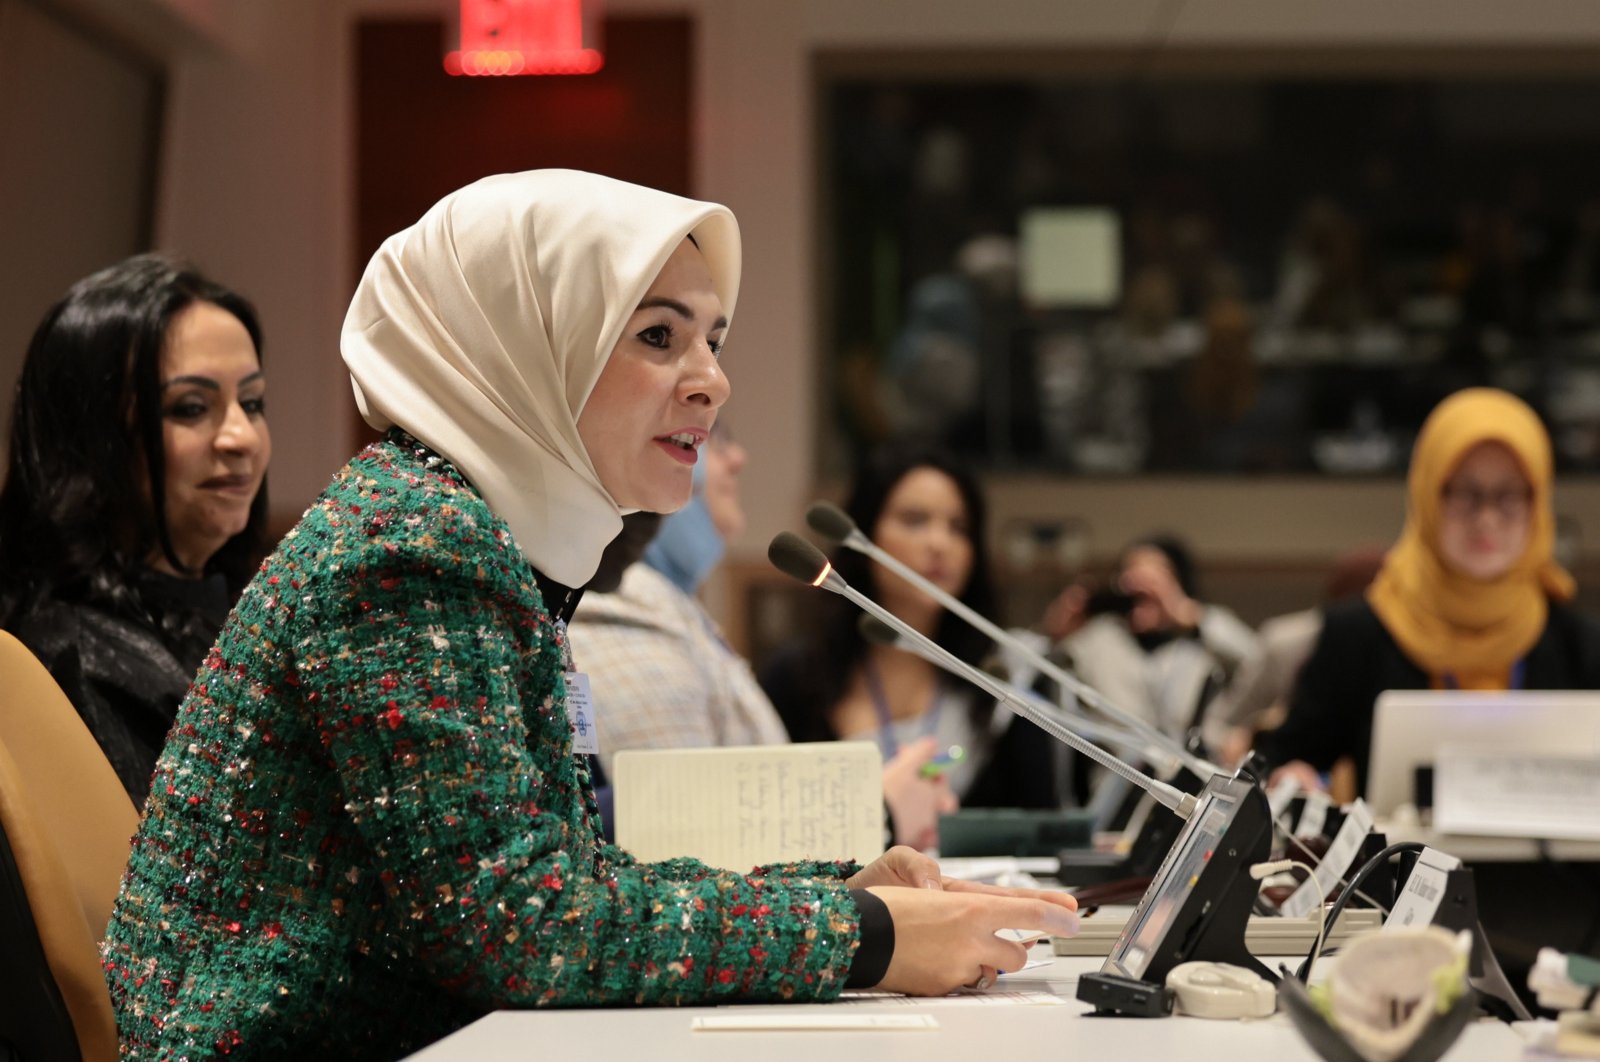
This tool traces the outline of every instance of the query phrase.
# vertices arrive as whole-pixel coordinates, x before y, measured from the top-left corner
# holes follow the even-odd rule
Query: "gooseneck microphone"
[[[1150,793],[1154,799],[1186,820],[1197,806],[1195,798],[1151,777],[1073,733],[1053,717],[982,670],[964,662],[849,585],[815,546],[791,532],[782,532],[771,541],[768,552],[769,560],[782,572],[798,580],[841,595],[894,630],[921,651],[931,653],[944,668],[964,678],[1056,738],[1112,772]]]
[[[1155,765],[1171,759],[1167,749],[1151,745],[1143,735],[1094,721],[1084,713],[1054,704],[1038,694],[992,675],[1016,695],[1029,700],[1041,710],[1053,715],[1080,737],[1102,745],[1131,752]],[[964,679],[964,674],[948,670],[942,659],[901,635],[896,629],[869,614],[863,614],[858,621],[858,630],[869,643],[909,652],[951,674]]]
[[[1086,703],[1163,750],[1201,778],[1232,773],[1193,754],[1179,742],[1146,721],[1115,706],[1096,690],[1004,630],[878,546],[860,530],[851,517],[836,506],[818,500],[807,509],[806,520],[811,529],[821,535],[869,557],[912,584],[996,642],[1006,647]]]

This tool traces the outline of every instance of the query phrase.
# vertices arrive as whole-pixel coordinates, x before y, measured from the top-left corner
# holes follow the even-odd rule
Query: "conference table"
[[[1157,1019],[1094,1016],[1075,996],[1079,975],[1100,968],[1100,956],[1054,956],[1047,941],[1032,948],[1030,969],[1002,977],[992,989],[933,1000],[850,992],[839,1002],[827,1004],[502,1011],[487,1016],[411,1057],[422,1062],[521,1060],[538,1057],[637,1058],[663,1062],[750,1062],[815,1062],[816,1058],[925,1062],[995,1058],[1011,1062],[1033,1058],[1210,1060],[1267,1059],[1277,1062],[1318,1058],[1282,1012],[1258,1021],[1218,1021],[1178,1015]],[[1600,858],[1600,842],[1442,836],[1421,825],[1385,823],[1391,838],[1423,841],[1478,865],[1568,860],[1586,862]],[[1534,1026],[1486,1020],[1470,1025],[1445,1058],[1449,1062],[1521,1058]],[[695,1019],[735,1017],[777,1024],[845,1016],[853,1021],[873,1015],[932,1018],[933,1028],[695,1030]],[[1260,956],[1274,970],[1281,960]]]
[[[1053,1059],[1113,1060],[1120,1059],[1215,1062],[1262,1059],[1278,1062],[1317,1058],[1284,1014],[1254,1021],[1219,1021],[1180,1016],[1153,1019],[1098,1017],[1074,998],[1078,976],[1100,968],[1099,958],[1055,956],[1047,943],[1036,945],[1030,956],[1043,965],[1002,977],[991,991],[930,1000],[874,996],[830,1004],[668,1008],[630,1008],[495,1012],[411,1057],[419,1062],[495,1062],[530,1059],[639,1059],[654,1062],[814,1062],[818,1059],[917,1062]],[[695,1018],[731,1016],[765,1019],[882,1015],[929,1015],[938,1025],[929,1029],[695,1031]],[[1494,1020],[1471,1024],[1446,1057],[1447,1062],[1501,1062],[1522,1057],[1524,1032]]]

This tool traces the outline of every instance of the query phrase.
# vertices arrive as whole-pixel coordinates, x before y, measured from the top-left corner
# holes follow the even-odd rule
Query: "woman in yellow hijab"
[[[1374,701],[1387,689],[1559,689],[1600,687],[1600,626],[1569,608],[1574,581],[1553,559],[1552,455],[1548,435],[1536,414],[1518,398],[1493,388],[1473,388],[1452,394],[1430,414],[1416,441],[1408,478],[1408,509],[1405,527],[1364,599],[1330,609],[1316,647],[1299,676],[1285,725],[1257,740],[1263,756],[1308,780],[1347,754],[1355,761],[1359,787],[1365,788]]]

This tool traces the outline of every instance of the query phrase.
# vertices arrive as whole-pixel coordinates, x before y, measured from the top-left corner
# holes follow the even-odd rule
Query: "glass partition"
[[[934,435],[990,468],[1100,475],[1278,473],[1340,476],[1400,474],[1420,420],[1444,393],[1475,383],[1502,386],[1527,398],[1549,422],[1562,471],[1600,471],[1600,77],[1542,71],[1438,74],[1341,74],[1326,60],[1303,74],[1281,59],[1270,73],[1221,61],[1196,74],[1098,73],[1067,61],[1033,60],[1024,74],[990,73],[900,54],[881,70],[864,61],[819,64],[823,243],[825,468],[839,473],[859,447],[897,431]]]

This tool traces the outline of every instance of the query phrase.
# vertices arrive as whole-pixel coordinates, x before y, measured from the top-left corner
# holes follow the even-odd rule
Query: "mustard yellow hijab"
[[[1448,678],[1461,689],[1506,689],[1515,665],[1538,640],[1547,622],[1549,598],[1568,601],[1576,591],[1572,577],[1553,561],[1552,454],[1548,436],[1536,414],[1518,398],[1497,389],[1475,388],[1454,393],[1431,412],[1416,441],[1408,477],[1408,516],[1401,534],[1366,597],[1403,652],[1440,686]],[[1488,441],[1502,443],[1516,456],[1532,488],[1529,537],[1522,557],[1501,578],[1485,583],[1452,570],[1438,551],[1443,488],[1469,450]]]

